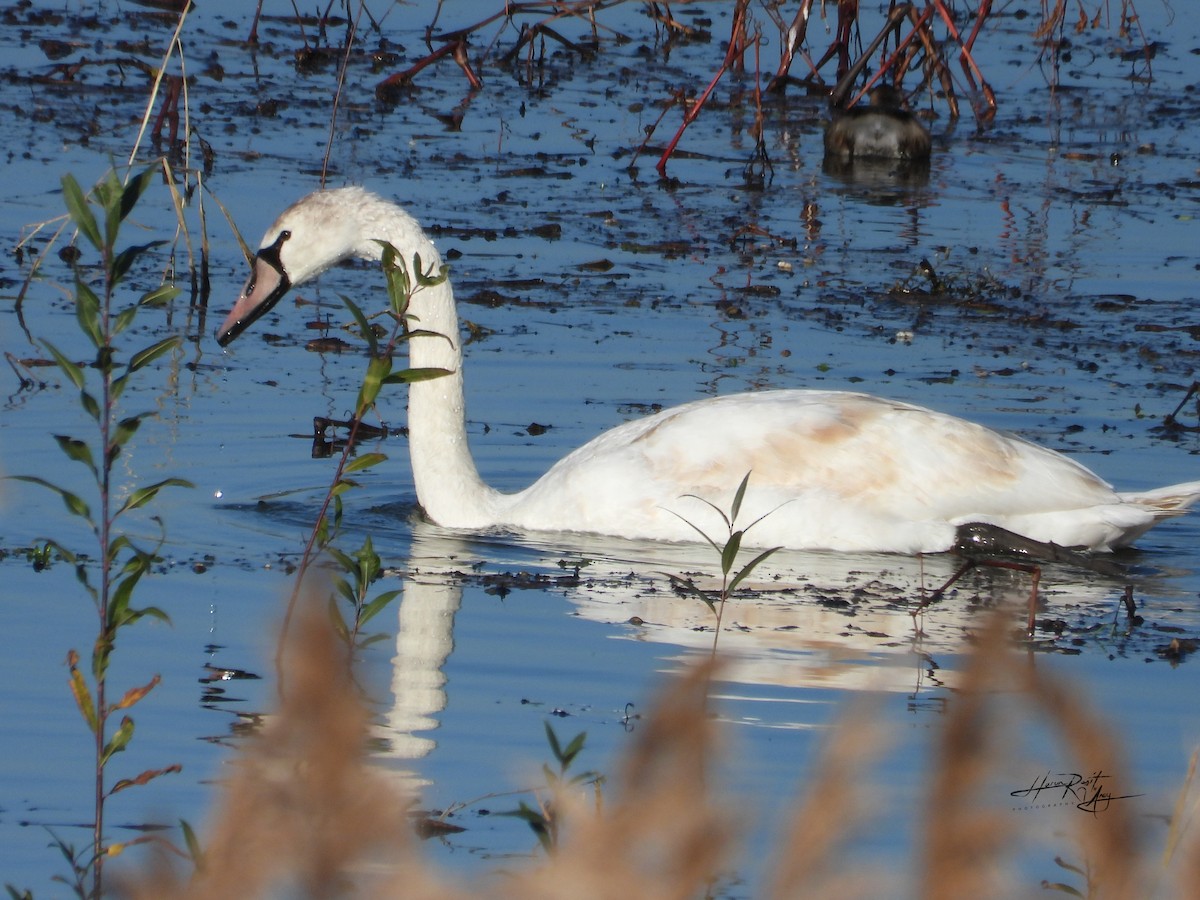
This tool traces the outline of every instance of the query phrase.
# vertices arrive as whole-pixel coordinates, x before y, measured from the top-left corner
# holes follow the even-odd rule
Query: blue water
[[[666,58],[637,54],[653,33],[633,6],[610,13],[638,41],[606,47],[596,63],[553,56],[535,88],[494,67],[456,131],[439,120],[465,100],[465,83],[448,62],[395,109],[377,106],[367,65],[352,70],[334,140],[332,183],[359,182],[400,199],[427,225],[442,225],[463,316],[488,331],[468,348],[467,384],[472,444],[483,476],[498,487],[516,490],[591,436],[646,409],[710,394],[793,385],[868,390],[964,415],[1070,453],[1125,489],[1196,479],[1200,436],[1161,440],[1152,429],[1195,377],[1194,312],[1197,233],[1194,139],[1196,26],[1152,4],[1140,11],[1150,36],[1168,34],[1148,85],[1129,80],[1111,29],[1081,36],[1056,94],[1027,54],[1032,20],[1000,19],[980,58],[1002,101],[994,127],[935,119],[936,156],[927,185],[902,189],[843,184],[820,171],[821,102],[795,91],[766,101],[767,145],[776,174],[765,191],[744,188],[750,107],[728,104],[750,81],[731,77],[684,138],[669,189],[656,180],[651,151],[629,172],[629,155],[672,87],[708,81],[728,19],[713,10],[715,42],[677,45]],[[182,332],[184,348],[145,372],[125,402],[158,412],[131,444],[121,476],[128,485],[182,475],[197,488],[164,492],[152,510],[165,521],[164,562],[139,590],[138,602],[163,607],[173,624],[144,623],[122,635],[112,674],[124,688],[161,673],[163,682],[135,711],[138,732],[115,777],[180,761],[185,770],[113,800],[113,832],[149,821],[202,823],[232,752],[237,716],[271,709],[273,638],[297,556],[333,463],[310,458],[311,418],[348,414],[363,360],[305,351],[311,309],[286,302],[226,354],[209,337],[246,276],[243,258],[216,202],[205,197],[213,292],[207,317],[181,299],[166,313],[143,312],[130,344]],[[370,530],[385,561],[399,572],[453,568],[559,574],[558,560],[600,559],[585,587],[487,593],[485,583],[429,576],[444,592],[428,602],[407,594],[374,624],[390,636],[361,656],[387,750],[378,759],[433,809],[529,785],[548,756],[542,724],[552,710],[559,735],[589,732],[583,766],[611,773],[631,737],[623,714],[649,710],[658,685],[709,647],[708,610],[667,593],[660,573],[711,567],[711,561],[658,548],[491,536],[452,545],[410,523],[415,498],[402,436],[379,443],[390,458],[346,498],[350,539]],[[964,660],[965,594],[928,612],[920,642],[905,611],[867,600],[851,618],[800,593],[759,596],[730,610],[730,675],[716,691],[732,757],[727,785],[748,818],[745,874],[751,884],[812,768],[827,730],[856,696],[874,701],[887,747],[864,780],[872,804],[850,859],[910,873],[914,844],[909,825],[926,800],[932,741]],[[11,480],[0,489],[0,633],[8,639],[0,660],[0,878],[45,896],[62,864],[43,826],[81,845],[90,813],[87,734],[69,698],[64,657],[91,645],[95,615],[65,564],[36,574],[19,551],[41,535],[85,548],[90,537],[50,494]],[[1129,636],[1105,630],[1121,586],[1054,568],[1043,584],[1050,608],[1081,636],[1076,655],[1037,654],[1036,664],[1072,680],[1081,700],[1115,723],[1143,817],[1167,815],[1200,732],[1194,659],[1173,667],[1154,653],[1173,636],[1197,636],[1197,518],[1170,523],[1144,539],[1137,593],[1146,623]],[[301,38],[282,9],[265,23],[258,53],[237,42],[249,29],[250,4],[212,1],[193,14],[186,31],[193,122],[216,156],[204,183],[252,245],[280,209],[315,186],[328,131],[332,71],[299,76],[289,62]],[[0,169],[0,226],[10,247],[34,224],[61,214],[58,180],[68,170],[86,185],[131,149],[147,92],[143,77],[103,66],[81,70],[78,84],[52,87],[27,78],[51,69],[37,42],[46,35],[114,48],[132,34],[164,47],[171,25],[130,6],[75,36],[62,23],[0,29],[0,121],[25,144]],[[84,489],[83,471],[61,459],[50,435],[88,433],[73,391],[50,369],[35,370],[46,386],[22,391],[6,366],[0,421],[0,469]],[[429,645],[423,677],[440,671],[446,692],[415,744],[388,723],[398,703],[396,632],[427,602],[454,626]],[[908,597],[952,569],[952,562],[820,557],[779,561],[788,579],[830,594],[876,580]],[[468,878],[537,845],[523,824],[469,808],[456,817],[469,831],[428,849],[440,866]],[[71,276],[53,248],[23,301],[24,322],[77,359],[86,355],[63,290]],[[1030,773],[1071,765],[1043,722],[1022,727],[1026,750],[996,776],[997,803]],[[335,270],[299,294],[341,321],[341,294],[369,307],[378,290],[369,267]],[[9,254],[0,265],[0,343],[16,358],[46,355],[19,326],[14,299],[27,270]],[[138,240],[173,237],[170,196],[156,187],[137,210]],[[1061,877],[1051,859],[1072,849],[1042,842],[1015,856],[1020,885]],[[415,59],[429,12],[406,9],[383,27]],[[922,257],[958,289],[934,298],[906,292]],[[205,691],[206,664],[249,671],[261,679],[226,682],[220,700]],[[1003,576],[983,587],[1019,604],[1024,586]],[[389,425],[403,425],[404,401],[397,392],[380,409]],[[1051,833],[1059,820],[1024,814],[1030,834]],[[153,284],[166,255],[134,276],[139,290]],[[132,525],[143,542],[157,540],[158,526],[144,518]],[[679,121],[670,114],[654,137],[660,149]],[[282,102],[277,116],[253,114],[262,101]],[[225,68],[223,81],[202,72],[213,57]],[[470,302],[494,289],[504,302]]]

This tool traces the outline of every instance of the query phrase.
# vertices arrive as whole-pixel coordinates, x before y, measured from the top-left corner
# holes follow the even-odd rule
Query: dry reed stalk
[[[132,897],[303,896],[433,897],[609,898],[666,900],[705,896],[731,863],[736,836],[745,822],[723,802],[712,772],[718,740],[708,701],[714,664],[702,665],[668,684],[622,763],[603,808],[562,793],[547,810],[561,823],[559,849],[523,871],[509,871],[466,889],[447,881],[420,854],[406,810],[408,799],[365,761],[366,716],[345,649],[325,617],[309,602],[293,630],[284,658],[290,682],[280,710],[234,763],[206,840],[204,866],[188,881],[160,870],[126,892]],[[1017,735],[1029,716],[1043,717],[1059,734],[1065,763],[1118,775],[1125,770],[1114,738],[1074,689],[1013,649],[1000,613],[979,641],[937,735],[926,809],[912,825],[925,831],[924,860],[917,875],[855,864],[841,851],[846,836],[864,819],[870,767],[884,751],[878,717],[867,703],[854,708],[830,734],[822,759],[806,776],[808,787],[767,872],[761,847],[751,857],[771,898],[803,896],[874,897],[890,891],[930,898],[1028,896],[1037,886],[1014,883],[1007,867],[1018,832],[1008,802],[992,802],[997,780],[1012,775],[1008,736]],[[1114,802],[1098,814],[1071,819],[1087,871],[1089,897],[1139,897],[1149,888],[1130,803]],[[1171,831],[1178,885],[1196,884],[1200,874],[1200,844],[1186,826],[1191,809],[1181,796]],[[874,815],[896,820],[873,793]],[[1158,874],[1165,881],[1169,866],[1164,860]]]
[[[538,868],[517,878],[506,895],[527,898],[606,898],[662,900],[703,896],[728,859],[733,841],[735,815],[718,801],[710,771],[715,754],[716,728],[708,711],[708,693],[714,668],[711,663],[698,666],[670,683],[646,719],[616,778],[619,793],[598,815],[574,810],[559,851]]]
[[[1128,772],[1111,729],[1092,713],[1084,692],[1045,672],[1034,656],[1016,653],[1006,636],[1003,619],[998,614],[982,636],[955,699],[950,703],[933,770],[928,811],[922,897],[941,898],[972,896],[1001,896],[1017,890],[1005,882],[1001,870],[1018,831],[1013,815],[980,795],[989,778],[1010,767],[1007,737],[1020,733],[1030,718],[1039,717],[1057,733],[1064,763],[1076,772],[1121,775]],[[1140,897],[1144,884],[1134,816],[1135,806],[1128,802],[1113,802],[1089,815],[1081,812],[1070,822],[1089,873],[1089,896],[1111,898]],[[1015,697],[1022,709],[1017,715],[1003,709]]]
[[[205,862],[192,878],[184,880],[161,870],[127,891],[133,898],[192,898],[280,896],[399,896],[379,888],[401,871],[404,897],[450,899],[464,896],[432,876],[432,869],[418,861],[413,830],[406,812],[407,802],[381,772],[364,764],[367,716],[351,676],[349,655],[317,603],[309,601],[293,627],[284,658],[291,684],[279,710],[231,766],[232,774],[223,785],[216,814],[202,841]]]
[[[925,821],[925,855],[922,873],[923,895],[933,900],[1002,895],[1000,875],[995,868],[1012,836],[1012,824],[995,806],[984,803],[978,789],[1001,763],[995,729],[999,722],[988,705],[989,693],[997,687],[999,680],[1007,671],[1010,652],[1002,618],[997,615],[982,635],[976,650],[970,658],[960,690],[949,704],[932,768],[932,776],[927,793],[929,800]]]
[[[779,845],[775,849],[768,897],[780,899],[800,896],[847,897],[884,896],[886,883],[859,869],[848,870],[840,853],[842,844],[866,815],[864,774],[884,751],[886,740],[876,716],[879,703],[869,700],[857,701],[829,735],[819,760],[810,778],[806,795],[796,810]]]

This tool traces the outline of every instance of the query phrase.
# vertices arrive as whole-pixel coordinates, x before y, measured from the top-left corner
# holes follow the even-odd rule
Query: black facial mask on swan
[[[238,300],[217,333],[217,341],[220,346],[225,347],[259,318],[272,309],[291,287],[291,281],[282,264],[281,253],[283,245],[291,236],[291,231],[283,230],[272,244],[259,250],[254,259],[250,276]]]

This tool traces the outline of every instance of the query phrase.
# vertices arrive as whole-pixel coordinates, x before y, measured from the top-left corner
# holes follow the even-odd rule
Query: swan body
[[[737,525],[742,527],[762,517],[745,535],[744,545],[868,552],[933,552],[951,549],[959,526],[985,522],[1038,541],[1102,551],[1128,545],[1158,521],[1179,514],[1200,497],[1200,481],[1139,493],[1119,493],[1088,469],[1061,454],[956,417],[861,393],[818,390],[777,390],[702,399],[615,427],[566,456],[529,488],[507,495],[482,482],[467,446],[459,324],[450,280],[416,291],[408,308],[422,333],[409,341],[410,365],[446,369],[451,375],[410,384],[408,425],[412,468],[419,502],[430,520],[449,528],[584,532],[660,541],[699,540],[693,524],[719,540],[725,535],[721,517],[703,499],[726,511],[742,478],[751,473]],[[426,271],[440,267],[440,256],[414,219],[398,206],[355,186],[311,194],[287,209],[267,231],[244,290],[216,336],[224,347],[293,287],[348,257],[380,259],[379,239],[391,243],[406,261],[418,254]]]

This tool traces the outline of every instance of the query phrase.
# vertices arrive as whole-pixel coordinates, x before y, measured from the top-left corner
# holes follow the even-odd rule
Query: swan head
[[[314,278],[327,269],[351,257],[379,259],[381,250],[373,238],[383,236],[367,233],[378,228],[381,214],[403,215],[397,207],[358,186],[311,193],[283,212],[267,231],[252,261],[251,272],[234,306],[216,333],[218,344],[226,346],[258,319],[274,307],[290,289]]]

